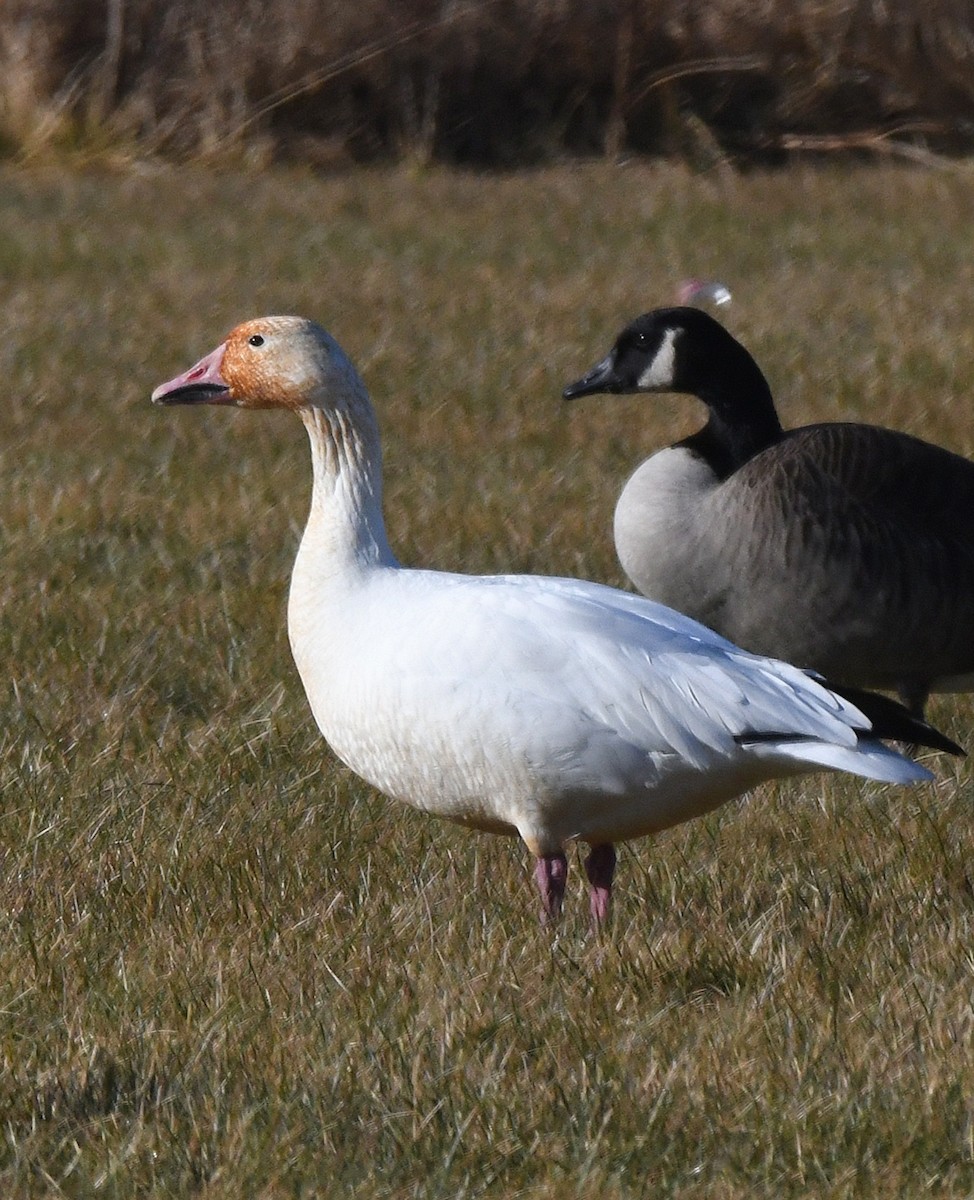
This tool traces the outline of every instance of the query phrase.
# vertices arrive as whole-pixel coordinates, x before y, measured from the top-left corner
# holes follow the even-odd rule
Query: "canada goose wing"
[[[839,439],[842,426],[824,425],[797,431],[748,462],[714,491],[713,554],[724,562],[728,585],[715,612],[697,615],[739,644],[820,670],[837,679],[892,687],[905,678],[934,678],[974,671],[974,532],[969,516],[974,489],[969,487],[966,461],[945,451],[935,470],[921,470],[911,446],[918,445],[925,462],[939,459],[935,447],[860,425],[854,438]],[[953,488],[954,504],[937,493],[938,477],[946,494]]]
[[[974,548],[974,463],[962,456],[899,431],[855,423],[822,423],[787,431],[779,443],[757,458],[764,461],[769,454],[786,469],[801,472],[814,468],[857,501],[889,521],[935,536],[955,539]]]

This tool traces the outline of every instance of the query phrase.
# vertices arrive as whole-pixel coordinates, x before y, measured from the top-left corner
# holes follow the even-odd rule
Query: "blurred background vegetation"
[[[799,153],[853,152],[923,156],[969,152],[974,146],[974,6],[965,0],[567,0],[209,0],[6,0],[0,9],[0,154],[23,158],[59,152],[188,158],[239,156],[257,163],[299,161],[332,168],[355,162],[410,161],[498,167],[551,162],[563,157],[657,153],[707,166],[717,161],[772,162]]]

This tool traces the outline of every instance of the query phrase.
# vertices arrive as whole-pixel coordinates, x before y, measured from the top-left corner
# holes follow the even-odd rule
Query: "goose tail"
[[[907,784],[931,781],[935,777],[927,768],[867,735],[860,735],[856,746],[842,746],[820,741],[798,739],[790,741],[765,741],[748,743],[755,753],[778,761],[791,759],[795,762],[797,771],[815,766],[837,771],[846,771],[864,778],[896,784]]]
[[[854,688],[832,685],[809,671],[813,679],[852,707],[846,711],[847,728],[855,735],[855,743],[841,744],[807,734],[797,736],[784,731],[762,731],[740,735],[737,740],[759,755],[837,770],[844,770],[863,777],[891,783],[908,783],[930,781],[933,773],[909,756],[884,744],[884,739],[906,744],[911,754],[919,746],[964,757],[966,751],[922,718],[915,715],[898,702],[886,696]]]

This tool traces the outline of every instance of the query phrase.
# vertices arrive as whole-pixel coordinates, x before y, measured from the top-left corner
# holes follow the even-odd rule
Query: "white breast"
[[[708,507],[719,484],[711,469],[700,457],[679,446],[658,451],[638,467],[627,482],[617,502],[614,519],[614,538],[619,560],[628,577],[643,594],[680,611],[697,614],[713,606],[724,587],[720,557],[709,552],[714,534]]]

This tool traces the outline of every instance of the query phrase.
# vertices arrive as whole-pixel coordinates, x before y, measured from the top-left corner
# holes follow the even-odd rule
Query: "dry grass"
[[[2,598],[0,645],[9,676],[0,711],[0,1188],[5,1196],[430,1197],[966,1197],[974,1192],[974,896],[969,768],[937,760],[938,784],[909,792],[823,778],[774,789],[622,854],[617,909],[605,938],[589,937],[576,866],[567,918],[556,937],[538,928],[524,852],[386,804],[337,766],[316,737],[286,649],[282,603],[310,480],[298,423],[248,413],[150,410],[149,388],[205,351],[240,317],[295,310],[323,320],[364,368],[385,425],[389,532],[404,561],[470,570],[539,570],[620,581],[608,534],[614,495],[638,458],[700,419],[686,398],[594,400],[565,411],[557,396],[632,314],[668,300],[683,275],[718,275],[736,292],[727,320],[764,363],[788,423],[852,415],[893,424],[974,455],[973,211],[970,179],[884,170],[715,179],[637,168],[564,170],[503,178],[371,172],[325,182],[300,174],[0,175]],[[939,700],[933,714],[950,733],[970,743],[971,703]]]
[[[353,161],[512,165],[555,161],[566,155],[662,154],[703,165],[728,156],[748,161],[813,149],[927,155],[930,149],[971,154],[974,111],[974,15],[963,0],[765,0],[710,0],[705,6],[683,0],[371,0],[207,0],[5,0],[0,10],[0,151],[28,160],[44,156],[197,158],[301,161],[330,166]]]

